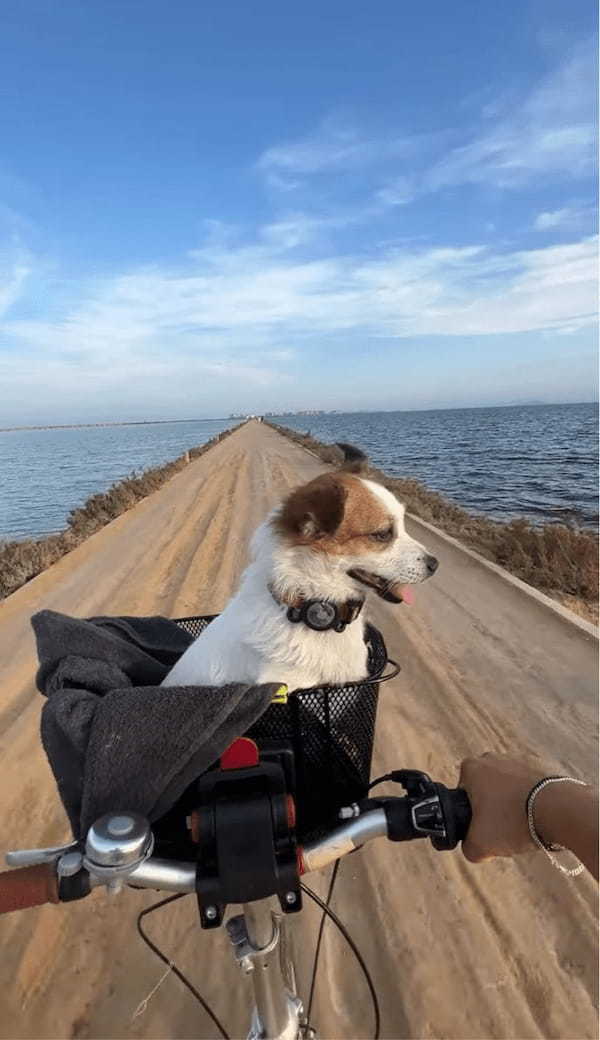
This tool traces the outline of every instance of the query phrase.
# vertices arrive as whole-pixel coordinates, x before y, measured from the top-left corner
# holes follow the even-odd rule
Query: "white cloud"
[[[592,228],[594,221],[594,215],[591,209],[572,207],[565,207],[556,210],[540,212],[536,217],[532,225],[534,230],[543,231],[565,230],[569,231],[581,229],[587,225]]]
[[[376,193],[375,197],[377,201],[387,207],[401,206],[410,203],[414,198],[416,194],[414,179],[405,175],[395,178]]]
[[[336,125],[328,119],[316,133],[303,139],[268,148],[259,158],[258,167],[266,171],[274,170],[295,174],[311,174],[364,159],[368,150],[368,143],[362,139],[353,128]]]
[[[387,134],[380,136],[363,134],[357,127],[341,123],[334,117],[328,117],[314,133],[300,139],[280,144],[267,149],[258,159],[257,168],[265,175],[270,186],[287,191],[299,187],[305,177],[368,166],[373,164],[408,158],[416,153],[430,139],[424,135]]]
[[[504,253],[483,246],[387,249],[373,259],[358,255],[333,255],[321,260],[294,260],[294,235],[287,253],[282,248],[282,236],[260,233],[251,245],[208,245],[171,271],[155,267],[132,271],[88,289],[79,303],[56,320],[6,319],[0,323],[0,342],[8,348],[0,358],[0,396],[9,403],[16,422],[48,400],[47,414],[103,417],[116,414],[132,416],[178,414],[241,407],[268,407],[297,386],[292,374],[300,360],[305,381],[311,379],[311,361],[303,356],[307,345],[318,343],[321,359],[342,348],[351,363],[357,343],[378,339],[399,343],[419,337],[480,336],[482,351],[493,336],[523,332],[570,333],[594,325],[596,310],[596,240],[586,239],[559,247]]]
[[[594,168],[596,131],[594,113],[594,58],[590,47],[581,48],[523,100],[514,104],[512,114],[498,119],[494,125],[468,143],[454,149],[427,172],[424,181],[424,188],[429,191],[464,183],[489,183],[501,188],[512,188],[520,186],[534,178],[560,175],[571,179],[592,172]]]
[[[457,140],[457,132],[442,128],[437,133],[410,135],[397,131],[383,135],[370,134],[332,118],[325,120],[315,132],[301,139],[277,145],[265,151],[257,164],[272,186],[288,191],[299,188],[307,178],[353,170],[372,171],[376,166],[385,183],[373,192],[375,201],[380,207],[405,205],[417,196],[464,184],[482,184],[504,189],[516,189],[542,178],[572,180],[594,173],[596,153],[596,123],[594,102],[595,60],[591,46],[580,46],[550,74],[526,95],[519,98],[512,91],[510,106],[506,100],[485,107],[482,126],[477,132],[462,130],[462,139],[451,148],[447,147],[449,139]]]
[[[21,244],[19,236],[15,231],[11,231],[0,245],[0,319],[6,314],[23,293],[27,280],[32,273],[33,267],[32,258],[26,249]]]
[[[281,238],[261,235],[258,244],[227,249],[204,249],[178,270],[144,269],[109,280],[58,321],[4,321],[3,335],[30,348],[80,365],[83,359],[99,358],[103,364],[118,366],[131,359],[172,357],[175,365],[193,358],[214,374],[216,366],[241,366],[250,379],[256,367],[258,379],[278,378],[272,364],[283,364],[306,336],[334,336],[351,330],[386,337],[489,334],[546,329],[573,329],[592,323],[595,311],[596,240],[590,239],[547,249],[501,253],[480,245],[459,248],[393,249],[373,260],[351,255],[297,261],[282,253]]]
[[[432,331],[432,326],[445,329],[447,334],[470,335],[503,334],[544,330],[566,333],[594,325],[597,320],[596,286],[597,282],[597,241],[593,238],[565,246],[517,252],[503,256],[484,255],[477,260],[478,271],[470,292],[464,293],[464,286],[458,285],[455,298],[448,302],[442,301],[435,314],[426,315],[421,322],[421,331]]]
[[[17,301],[21,294],[27,278],[31,272],[31,268],[24,262],[14,261],[2,264],[0,260],[0,318],[7,313],[11,306]]]

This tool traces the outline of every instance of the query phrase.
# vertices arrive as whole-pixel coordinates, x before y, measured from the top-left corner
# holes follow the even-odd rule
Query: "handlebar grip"
[[[429,784],[429,789],[413,797],[399,798],[386,798],[376,801],[385,809],[388,831],[388,838],[393,841],[405,841],[429,837],[437,850],[451,850],[466,837],[471,821],[471,808],[467,792],[461,788],[449,789],[440,783],[433,783],[427,779]]]
[[[463,788],[449,789],[442,784],[435,785],[437,791],[445,823],[445,837],[432,837],[432,843],[437,850],[451,850],[466,837],[471,821],[471,807],[467,793]]]
[[[52,862],[34,865],[0,873],[0,914],[45,904],[59,902],[58,880],[56,873],[56,864]]]
[[[449,791],[450,799],[454,821],[455,833],[456,842],[461,842],[466,838],[470,825],[472,817],[472,812],[469,798],[466,791],[460,787]]]

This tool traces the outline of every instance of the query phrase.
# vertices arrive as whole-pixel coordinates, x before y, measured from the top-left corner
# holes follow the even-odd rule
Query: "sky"
[[[4,1],[0,42],[0,424],[196,417],[285,409],[409,409],[597,399],[595,108],[596,5],[590,0],[519,0],[416,3],[303,0],[303,4],[198,0]]]

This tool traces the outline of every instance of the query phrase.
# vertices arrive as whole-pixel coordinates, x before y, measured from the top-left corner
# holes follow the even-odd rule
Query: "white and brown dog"
[[[256,531],[252,544],[252,560],[242,577],[240,589],[222,612],[183,654],[162,685],[224,685],[232,682],[285,683],[290,691],[324,685],[339,685],[367,677],[367,649],[364,640],[364,620],[361,610],[368,587],[389,603],[411,602],[411,586],[433,575],[438,561],[404,531],[404,506],[384,487],[359,475],[367,465],[365,456],[350,445],[339,445],[346,459],[341,469],[318,477],[293,491]]]

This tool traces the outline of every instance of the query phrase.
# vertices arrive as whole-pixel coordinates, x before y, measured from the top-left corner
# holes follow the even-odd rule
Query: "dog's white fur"
[[[394,524],[394,536],[390,544],[348,555],[334,555],[317,551],[305,544],[289,544],[272,522],[277,510],[258,528],[251,543],[252,561],[244,573],[239,590],[224,610],[190,646],[164,680],[162,685],[223,685],[233,682],[286,684],[290,691],[316,686],[341,684],[365,678],[367,674],[367,652],[364,640],[364,612],[341,633],[331,631],[315,632],[302,623],[293,624],[286,618],[287,608],[274,600],[270,586],[283,602],[297,596],[339,602],[364,597],[365,587],[347,574],[349,569],[358,567],[371,571],[396,584],[416,584],[428,578],[427,550],[407,534],[404,528],[404,506],[384,487],[366,479],[357,478],[378,501]]]

